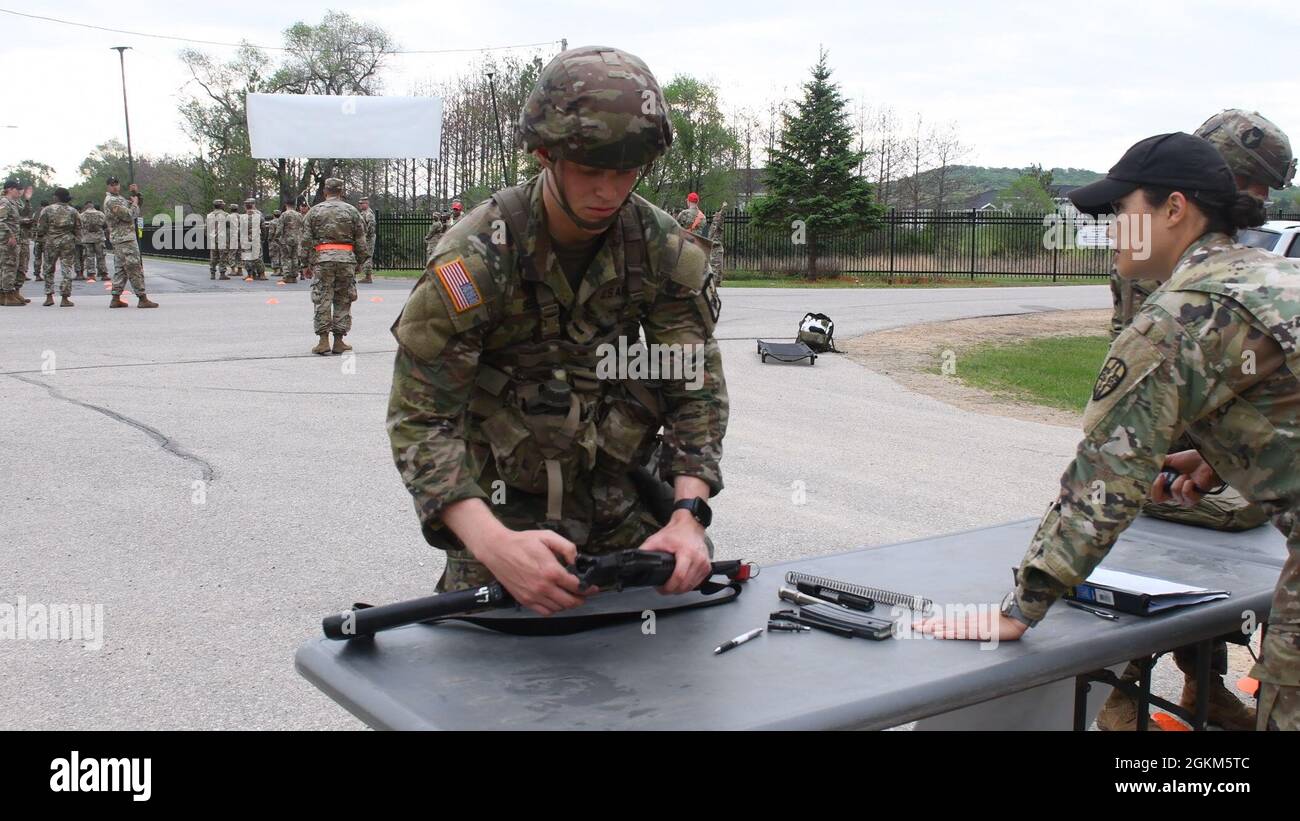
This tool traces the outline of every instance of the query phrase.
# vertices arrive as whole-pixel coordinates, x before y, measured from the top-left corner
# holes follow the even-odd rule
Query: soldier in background
[[[282,273],[281,266],[282,255],[280,244],[280,218],[282,214],[282,209],[277,209],[266,223],[267,240],[273,276],[280,277]]]
[[[134,182],[130,187],[133,202],[120,195],[120,181],[111,175],[106,181],[107,191],[102,209],[107,220],[110,240],[113,247],[115,266],[112,282],[110,308],[124,308],[128,306],[121,298],[128,282],[138,298],[138,308],[155,308],[159,305],[147,297],[135,221],[139,216],[139,198]]]
[[[81,225],[80,216],[76,209],[70,205],[71,196],[66,188],[60,187],[54,190],[55,202],[43,209],[38,217],[37,232],[44,237],[46,258],[44,272],[45,306],[54,306],[54,277],[56,262],[60,270],[61,280],[60,285],[61,307],[75,307],[70,299],[73,277],[76,267],[76,251]]]
[[[362,275],[361,283],[372,283],[373,258],[377,228],[376,214],[370,209],[368,197],[362,197],[359,201],[359,212],[364,222],[367,247],[367,261],[359,268]]]
[[[26,185],[17,201],[20,213],[20,228],[18,250],[17,287],[21,289],[22,284],[28,280],[28,272],[32,256],[32,240],[37,213],[33,208],[31,200],[35,189],[30,185]],[[39,276],[39,262],[36,271],[32,277]]]
[[[228,243],[225,204],[223,199],[217,198],[212,201],[212,210],[205,215],[205,233],[209,256],[210,279],[214,280],[218,279],[218,272],[220,280],[228,280],[226,247]]]
[[[687,207],[677,214],[676,220],[680,226],[694,233],[698,233],[705,220],[705,216],[698,206],[699,197],[696,192],[690,192],[687,196]]]
[[[325,200],[312,207],[305,216],[300,252],[313,271],[312,298],[315,308],[313,325],[319,341],[311,352],[318,355],[341,354],[352,349],[343,339],[351,328],[351,304],[357,297],[355,277],[358,265],[366,262],[369,257],[364,222],[358,210],[342,199],[344,188],[342,179],[330,178],[324,182]],[[328,341],[331,331],[335,335],[332,349]]]
[[[81,227],[78,239],[82,252],[82,259],[87,281],[94,282],[98,279],[109,280],[104,248],[105,234],[107,223],[102,212],[97,209],[92,201],[86,201],[83,205],[81,216]]]
[[[17,279],[20,230],[20,207],[17,202],[21,197],[21,184],[15,178],[9,178],[3,182],[3,198],[0,198],[0,307],[23,307],[30,301],[22,297],[18,292],[19,283]]]
[[[241,239],[242,229],[240,216],[237,204],[233,202],[227,205],[226,217],[228,246],[226,250],[231,276],[235,278],[242,278],[244,271],[242,260],[242,246]]]
[[[262,237],[263,214],[258,210],[255,197],[244,200],[245,212],[242,224],[242,233],[240,240],[241,258],[247,271],[248,278],[254,280],[266,280],[263,260]]]
[[[708,233],[708,237],[711,247],[709,259],[710,267],[714,274],[715,282],[721,284],[723,277],[723,262],[724,258],[723,235],[723,225],[725,210],[728,203],[724,201],[710,223]]]
[[[300,247],[303,231],[303,215],[302,210],[305,206],[300,199],[296,207],[286,208],[280,219],[280,230],[283,274],[282,281],[286,283],[296,283],[304,265]]]
[[[44,238],[37,230],[36,222],[40,212],[49,205],[49,200],[42,200],[32,212],[32,234],[33,238],[32,267],[32,280],[39,281],[43,280]]]
[[[425,251],[424,261],[426,266],[433,257],[437,243],[446,230],[449,216],[446,212],[433,212],[431,226],[424,237]]]
[[[451,205],[450,225],[456,224],[460,219],[463,213],[463,207],[459,199],[454,199]]]

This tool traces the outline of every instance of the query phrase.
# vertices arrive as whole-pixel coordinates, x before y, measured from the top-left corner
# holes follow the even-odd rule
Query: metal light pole
[[[125,80],[124,57],[124,51],[132,47],[122,46],[115,46],[110,49],[118,51],[120,60],[124,111],[128,155],[129,171],[129,184],[134,184],[134,166],[129,123],[129,112],[127,104],[127,96]]]
[[[505,149],[494,84],[494,72],[488,71],[486,75],[489,81],[490,88],[498,138],[498,143],[501,154],[501,161],[503,173],[503,179],[507,185],[514,185],[514,181],[511,179],[506,166]]]

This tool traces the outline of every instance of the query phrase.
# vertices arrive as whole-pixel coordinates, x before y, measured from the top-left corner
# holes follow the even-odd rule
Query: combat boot
[[[74,277],[74,281],[85,281],[84,273],[77,273]]]
[[[228,281],[230,278],[224,271],[219,275],[219,280]]]
[[[156,308],[160,306],[158,304],[148,299],[147,295],[143,293],[138,295],[138,308]]]
[[[1097,727],[1103,731],[1136,731],[1138,708],[1136,699],[1118,689],[1113,689],[1096,719]],[[1135,668],[1131,664],[1121,676],[1121,680],[1131,684],[1136,682]],[[1151,719],[1148,712],[1147,731],[1162,731],[1163,728]]]
[[[373,284],[373,279],[372,275],[367,274],[361,281],[361,283],[366,284]]]
[[[23,305],[29,304],[32,300],[23,296],[21,292],[21,285],[19,285],[17,289],[12,292],[13,296]]]
[[[75,307],[74,303],[70,299],[68,295],[62,295],[61,298],[60,307]]]
[[[54,306],[54,298],[52,293],[47,293],[43,306]]]
[[[113,294],[109,306],[111,308],[124,308],[128,307],[127,303],[122,300],[120,294]]]
[[[317,345],[310,351],[314,354],[321,355],[325,355],[330,353],[329,333],[320,333]]]
[[[210,274],[210,280],[216,280],[217,276],[217,275],[215,271],[211,271]]]
[[[0,307],[23,307],[26,303],[15,292],[0,292]]]
[[[1230,731],[1252,731],[1256,729],[1256,710],[1241,702],[1233,693],[1228,690],[1219,676],[1212,676],[1208,698],[1208,708],[1207,723],[1216,725]],[[1197,690],[1195,678],[1186,677],[1179,703],[1183,708],[1194,713]]]
[[[352,346],[345,343],[343,335],[336,333],[334,335],[334,341],[332,349],[332,354],[341,354],[346,352],[352,350]]]
[[[297,276],[293,275],[285,275],[282,281],[287,284],[292,284],[297,282]]]

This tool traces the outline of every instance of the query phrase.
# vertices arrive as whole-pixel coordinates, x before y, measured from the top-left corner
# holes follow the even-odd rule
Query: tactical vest
[[[536,313],[537,329],[533,339],[484,350],[468,412],[477,424],[468,425],[470,441],[490,448],[497,475],[510,487],[547,496],[546,526],[559,525],[566,488],[578,487],[595,467],[599,449],[626,466],[642,463],[650,454],[663,419],[657,383],[646,381],[598,379],[597,367],[605,344],[618,349],[620,336],[628,347],[638,339],[646,306],[653,302],[658,281],[649,267],[643,226],[635,203],[629,199],[619,213],[615,228],[621,237],[625,300],[614,324],[604,328],[585,317],[585,305],[577,302],[566,314],[525,245],[530,207],[527,185],[497,191],[493,198],[503,217],[514,248],[526,306]],[[481,478],[488,459],[475,466]]]

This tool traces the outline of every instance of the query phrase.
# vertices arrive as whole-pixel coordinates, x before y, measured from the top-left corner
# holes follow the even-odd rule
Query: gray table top
[[[736,603],[658,618],[654,635],[645,635],[638,622],[558,637],[515,637],[464,624],[415,625],[382,633],[372,642],[308,641],[295,654],[301,675],[372,727],[391,729],[774,729],[887,728],[1241,628],[1243,610],[1254,610],[1264,622],[1286,551],[1284,537],[1270,525],[1234,535],[1142,518],[1123,534],[1104,566],[1232,592],[1230,598],[1147,618],[1124,616],[1116,623],[1060,605],[1021,640],[990,648],[978,643],[920,638],[874,642],[820,633],[766,634],[726,654],[712,655],[718,643],[766,623],[768,612],[789,606],[775,596],[790,569],[932,598],[937,603],[996,603],[1007,590],[1037,523],[1037,519],[765,567]],[[624,610],[661,606],[664,600],[651,590],[601,596],[603,607]]]

